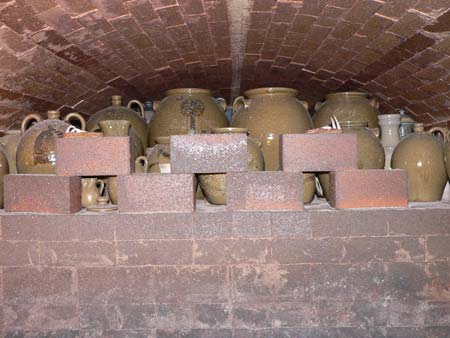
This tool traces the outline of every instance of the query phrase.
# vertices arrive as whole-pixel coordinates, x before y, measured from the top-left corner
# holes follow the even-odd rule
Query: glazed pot
[[[112,136],[123,137],[129,136],[134,149],[134,156],[135,158],[143,154],[144,152],[143,146],[141,141],[134,130],[130,128],[132,124],[127,120],[103,120],[99,122],[100,129],[104,136],[108,137]]]
[[[303,173],[304,196],[304,204],[310,204],[314,198],[315,193],[316,189],[316,184],[315,177],[316,177],[314,173]]]
[[[48,120],[43,120],[38,114],[30,114],[23,120],[21,128],[23,135],[20,140],[18,145],[16,158],[17,170],[19,174],[55,174],[56,152],[56,138],[61,136],[71,125],[67,122],[73,119],[77,119],[83,131],[86,125],[83,117],[76,113],[71,113],[67,115],[63,121],[59,120],[60,115],[59,111],[48,111]],[[31,121],[38,122],[27,130]]]
[[[147,146],[147,125],[145,119],[144,107],[143,104],[136,100],[131,100],[126,107],[122,105],[122,97],[115,94],[112,98],[112,105],[95,113],[95,114],[90,117],[87,123],[87,131],[97,131],[100,129],[99,122],[103,120],[127,120],[130,122],[133,132],[130,132],[130,138],[134,132],[142,145],[138,147],[143,150],[139,155],[143,155],[143,151]],[[130,108],[132,104],[137,104],[140,109],[140,113],[138,114]],[[135,143],[139,143],[136,140]]]
[[[313,117],[314,127],[319,128],[329,124],[331,116],[335,116],[340,121],[367,121],[369,128],[378,128],[378,120],[377,120],[379,104],[376,99],[369,99],[367,93],[357,92],[340,92],[327,95],[324,103],[319,102],[315,104],[315,113]]]
[[[9,167],[7,158],[6,153],[2,150],[4,149],[0,149],[0,208],[4,208],[4,185],[3,181],[4,177],[5,176],[9,174]]]
[[[396,146],[400,140],[399,133],[400,124],[401,118],[401,114],[385,114],[378,116],[378,123],[380,127],[381,131],[381,142],[383,146],[385,153],[385,169],[392,169],[390,168],[392,154]]]
[[[153,173],[171,173],[170,162],[170,137],[167,136],[155,137],[155,146],[147,149],[148,168],[148,172]]]
[[[423,124],[417,123],[414,128],[414,132],[401,140],[395,149],[392,156],[391,167],[394,169],[405,169],[408,173],[408,200],[412,202],[421,202],[440,201],[447,181],[447,175],[444,160],[444,152],[442,140],[432,134],[436,132],[442,133],[446,139],[444,130],[437,127],[425,132]]]
[[[450,132],[447,132],[446,139],[446,141],[444,149],[444,161],[447,174],[449,181],[450,184]]]
[[[347,121],[340,122],[343,133],[357,133],[357,145],[358,159],[357,163],[358,169],[383,169],[385,164],[385,156],[383,147],[379,139],[376,135],[379,129],[369,129],[367,126],[367,122]],[[329,200],[329,173],[320,173],[318,176],[323,192],[324,197]]]
[[[102,196],[105,186],[105,182],[97,178],[81,178],[82,188],[82,207],[85,208],[96,204],[99,197]]]
[[[0,143],[3,147],[8,160],[9,168],[9,174],[17,174],[16,159],[17,147],[22,135],[21,130],[4,130],[4,136],[0,138]]]
[[[117,205],[118,205],[118,201],[117,184],[117,178],[116,176],[112,176],[107,179],[107,184],[106,182],[107,188],[107,190],[109,198],[112,204]]]
[[[280,134],[289,133],[303,133],[312,128],[313,124],[308,112],[308,106],[306,102],[297,100],[298,90],[287,88],[276,87],[274,88],[261,88],[249,90],[244,93],[246,99],[242,96],[235,99],[233,106],[233,114],[231,123],[231,127],[247,128],[252,138],[257,142],[262,144],[261,150],[264,156],[265,164],[265,170],[272,171],[279,169],[279,138]]]
[[[166,136],[181,134],[209,132],[214,128],[223,127],[228,127],[228,121],[225,115],[226,101],[222,98],[214,99],[210,90],[196,88],[181,88],[170,90],[166,92],[166,97],[161,101],[155,101],[153,105],[154,113],[149,129],[148,142],[150,147],[156,144],[155,137]]]
[[[200,187],[207,201],[212,204],[219,205],[226,205],[226,174],[199,174],[198,177]],[[259,146],[251,137],[247,137],[247,142],[248,170],[253,171],[264,171],[264,158]],[[218,134],[231,133],[244,133],[248,135],[248,130],[244,128],[217,128],[212,130],[212,133]]]

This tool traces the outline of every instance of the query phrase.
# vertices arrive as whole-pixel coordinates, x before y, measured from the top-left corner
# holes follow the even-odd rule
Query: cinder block
[[[303,210],[303,174],[294,172],[266,171],[268,172],[227,173],[227,210],[233,211],[250,210],[289,210],[294,211]]]
[[[118,176],[118,209],[122,212],[193,212],[195,208],[195,197],[197,184],[195,175],[191,174],[169,174],[152,173],[148,174],[138,174]]]
[[[170,145],[171,153],[171,167],[172,173],[184,174],[201,173],[248,172],[247,145],[247,136],[244,134],[199,134],[197,135],[181,135],[171,136],[171,141]]]
[[[331,206],[341,209],[352,208],[367,208],[390,207],[407,207],[408,199],[408,192],[407,171],[403,170],[384,170],[370,169],[368,170],[342,170],[330,173],[330,202]]]
[[[129,137],[69,137],[67,138],[58,138],[56,144],[56,174],[62,176],[106,176],[127,175],[134,171],[134,157],[132,148]]]
[[[289,172],[301,172],[305,171],[316,172],[324,172],[345,169],[357,169],[357,134],[283,134],[280,138],[280,145],[281,149],[280,161],[281,170]]]
[[[66,177],[51,175],[30,175],[17,174],[13,175],[8,175],[4,177],[5,212],[25,212],[69,214],[78,212],[81,208],[81,181],[80,177]]]

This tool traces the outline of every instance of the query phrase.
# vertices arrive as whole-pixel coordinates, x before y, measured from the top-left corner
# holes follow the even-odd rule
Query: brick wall
[[[449,204],[443,202],[431,208],[385,209],[350,211],[338,211],[325,207],[311,206],[306,212],[228,212],[204,210],[193,213],[151,214],[118,214],[102,215],[83,213],[75,215],[1,214],[1,231],[0,250],[1,284],[0,329],[7,338],[32,337],[60,338],[127,337],[212,337],[326,337],[439,338],[448,337],[450,330],[450,245]]]

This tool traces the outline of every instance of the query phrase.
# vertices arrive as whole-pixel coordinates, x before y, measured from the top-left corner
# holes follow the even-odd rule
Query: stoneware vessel
[[[310,204],[314,198],[315,193],[316,189],[316,184],[315,177],[316,177],[314,173],[303,173],[304,197],[304,204]]]
[[[162,101],[155,101],[153,105],[154,112],[149,129],[148,142],[150,147],[156,144],[155,137],[166,136],[181,134],[210,132],[213,128],[224,127],[228,127],[228,121],[225,115],[226,105],[225,99],[221,98],[213,99],[211,91],[206,89],[194,88],[180,88],[167,91],[166,96]]]
[[[73,119],[77,119],[80,126],[84,130],[86,125],[83,117],[76,113],[71,113],[67,115],[63,121],[59,119],[60,115],[59,111],[48,111],[47,116],[47,120],[42,120],[39,114],[29,114],[22,122],[22,126],[21,130],[23,134],[18,145],[16,158],[17,170],[19,174],[55,174],[56,152],[56,138],[61,137],[70,125],[68,122]],[[37,122],[36,124],[27,129],[31,121]]]
[[[8,160],[9,166],[9,174],[17,174],[16,159],[17,147],[22,135],[21,130],[7,130],[3,132],[4,136],[0,138],[0,143],[3,147]]]
[[[369,99],[367,94],[362,92],[338,92],[326,96],[326,101],[322,103],[320,102],[316,103],[315,108],[315,113],[313,117],[314,126],[317,128],[328,125],[331,117],[334,116],[340,121],[367,121],[369,128],[378,128],[378,119],[377,121],[379,102],[375,99]]]
[[[146,149],[147,145],[147,126],[145,118],[144,108],[143,104],[136,100],[132,100],[129,102],[127,107],[122,105],[122,97],[118,95],[114,95],[112,98],[112,105],[97,112],[88,119],[87,126],[87,131],[97,131],[100,129],[99,122],[103,120],[127,120],[131,123],[131,127],[133,131],[137,136],[142,145],[138,148]],[[133,104],[137,104],[141,111],[137,114],[133,109],[129,108]]]
[[[117,183],[117,178],[116,176],[112,176],[107,179],[107,183],[106,183],[108,195],[110,200],[112,204],[117,205],[118,203]]]
[[[199,174],[198,176],[199,184],[207,201],[212,204],[221,205],[226,205],[226,174]],[[253,171],[264,171],[265,164],[264,163],[264,158],[259,146],[251,137],[247,137],[248,170]],[[244,133],[248,135],[248,130],[244,128],[217,128],[212,130],[212,133],[218,134],[231,133]]]
[[[279,170],[279,135],[285,133],[303,133],[312,128],[313,124],[310,116],[308,112],[308,104],[297,99],[298,91],[290,88],[274,87],[270,88],[261,88],[249,90],[244,93],[245,97],[241,96],[235,99],[233,106],[233,114],[231,124],[232,127],[243,128],[247,128],[252,138],[257,142],[262,144],[261,149],[263,153],[265,162],[265,169],[269,171]]]
[[[130,137],[130,141],[134,148],[134,156],[136,157],[142,155],[144,151],[142,143],[136,133],[131,127],[131,123],[127,120],[103,120],[99,122],[100,129],[104,136],[108,137],[113,136],[123,137],[128,136]]]
[[[104,191],[105,185],[104,181],[94,177],[89,178],[82,178],[81,182],[82,184],[82,208],[86,208],[89,206],[96,205],[98,197],[102,196]]]
[[[401,121],[399,131],[399,135],[400,139],[401,139],[410,134],[414,132],[414,126],[415,122],[413,118],[409,115],[405,114],[404,111],[400,112],[401,117]]]
[[[9,167],[7,158],[6,153],[2,150],[4,149],[0,149],[0,208],[2,209],[4,206],[4,186],[3,182],[4,176],[8,175],[9,173]]]
[[[103,213],[115,211],[118,209],[117,205],[109,204],[109,200],[108,196],[99,196],[96,204],[89,206],[86,209],[89,211]]]
[[[446,141],[444,149],[444,161],[447,174],[449,181],[450,184],[450,132],[447,132],[446,139]]]
[[[437,127],[433,128],[428,131],[424,131],[424,127],[422,123],[416,123],[414,129],[414,133],[407,136],[399,142],[393,153],[391,163],[392,169],[405,169],[408,173],[408,200],[412,202],[423,202],[440,201],[447,181],[447,175],[444,162],[444,152],[443,143],[439,137],[433,135],[433,133],[442,133],[446,138],[444,129]]]
[[[167,136],[155,137],[155,143],[154,147],[147,149],[148,168],[148,172],[153,173],[171,173],[170,162],[170,137]]]
[[[367,126],[367,122],[347,121],[340,122],[343,133],[357,133],[357,139],[358,161],[357,160],[358,169],[383,169],[385,164],[385,156],[383,147],[377,135],[378,129],[369,129]],[[328,201],[329,197],[329,174],[325,173],[320,173],[318,176],[323,192],[324,196]]]
[[[401,118],[401,114],[384,114],[378,116],[378,123],[380,127],[381,131],[381,142],[383,146],[385,153],[385,169],[391,169],[390,165],[391,161],[392,154],[396,146],[400,140],[399,133],[400,124]]]

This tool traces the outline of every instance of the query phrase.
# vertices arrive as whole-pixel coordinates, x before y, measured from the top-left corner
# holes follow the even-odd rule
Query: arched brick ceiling
[[[0,130],[15,127],[24,116],[31,112],[43,113],[49,109],[61,109],[63,113],[75,110],[89,115],[109,105],[110,95],[121,94],[127,99],[136,98],[144,100],[161,98],[166,89],[185,86],[205,87],[230,100],[247,89],[262,86],[287,86],[299,89],[300,97],[312,104],[330,92],[348,90],[365,90],[382,100],[381,112],[391,112],[399,108],[405,108],[426,124],[448,123],[450,117],[450,0],[165,0],[0,0]]]

